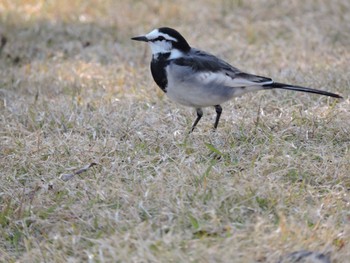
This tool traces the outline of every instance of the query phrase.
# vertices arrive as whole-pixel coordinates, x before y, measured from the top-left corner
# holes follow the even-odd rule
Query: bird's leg
[[[197,114],[197,117],[195,121],[192,126],[191,131],[192,132],[198,123],[201,118],[202,118],[203,114],[203,112],[201,108],[197,108],[196,110]]]
[[[216,119],[214,125],[214,130],[216,130],[219,122],[222,111],[222,107],[219,105],[215,105],[215,109],[217,114]]]

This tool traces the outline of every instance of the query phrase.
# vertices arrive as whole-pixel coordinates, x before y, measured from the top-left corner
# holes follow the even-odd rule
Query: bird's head
[[[171,28],[165,27],[160,27],[162,28],[155,29],[149,33],[145,35],[131,38],[132,40],[141,41],[147,42],[150,46],[152,51],[152,54],[157,56],[159,54],[170,53],[174,56],[179,53],[184,53],[189,52],[191,48],[185,39],[180,33],[175,30]]]

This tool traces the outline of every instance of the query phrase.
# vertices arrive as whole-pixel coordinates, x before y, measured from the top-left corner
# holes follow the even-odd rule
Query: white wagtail
[[[232,98],[248,92],[275,88],[320,94],[337,98],[343,98],[336,94],[325,91],[275,82],[270,78],[249,74],[241,71],[215,56],[208,53],[191,47],[180,33],[171,28],[165,27],[160,27],[143,36],[133,37],[132,40],[148,42],[152,51],[151,72],[154,80],[157,84],[168,96],[172,100],[186,106],[194,107],[197,113],[197,117],[193,124],[191,131],[194,129],[203,115],[202,107],[214,106],[217,114],[213,129],[217,128],[222,111],[220,104],[224,103]]]

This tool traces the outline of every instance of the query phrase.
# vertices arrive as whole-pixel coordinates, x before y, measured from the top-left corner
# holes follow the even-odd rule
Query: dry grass
[[[177,28],[194,46],[211,51],[247,71],[273,76],[278,80],[320,88],[349,96],[350,1],[345,0],[279,1],[275,0],[169,1],[101,1],[68,0],[52,1],[1,0],[0,5],[0,32],[3,42],[0,52],[1,141],[0,164],[0,261],[9,262],[275,262],[284,254],[303,249],[330,253],[333,262],[346,262],[350,257],[350,168],[349,99],[339,102],[328,98],[285,91],[269,91],[246,95],[225,105],[218,133],[210,132],[215,113],[208,109],[194,134],[187,134],[195,116],[194,112],[170,102],[153,83],[148,66],[150,55],[148,48],[140,43],[131,43],[130,37],[166,25]],[[83,173],[73,173],[94,162],[98,163]],[[70,174],[74,177],[65,182],[61,174]]]

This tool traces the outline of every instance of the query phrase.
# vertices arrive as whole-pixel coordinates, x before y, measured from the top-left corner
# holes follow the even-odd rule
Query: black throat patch
[[[170,55],[170,51],[169,53],[160,54],[159,53],[157,57],[153,57],[151,63],[150,68],[151,66],[151,72],[154,80],[161,89],[166,93],[166,88],[168,83],[167,78],[166,67],[169,63],[168,59]]]

